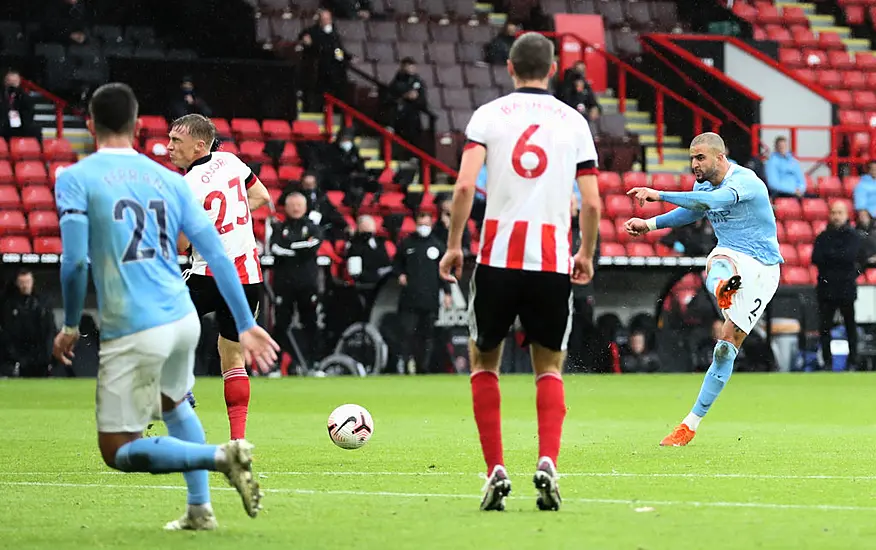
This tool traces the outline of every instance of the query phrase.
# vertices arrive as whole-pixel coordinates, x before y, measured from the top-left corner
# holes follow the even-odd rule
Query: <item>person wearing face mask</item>
[[[333,163],[333,178],[345,193],[345,203],[355,209],[360,205],[365,193],[376,193],[380,188],[376,181],[367,174],[364,163],[358,148],[353,141],[355,135],[353,129],[343,129],[336,140],[336,157]]]
[[[299,192],[307,199],[308,218],[322,229],[324,237],[329,240],[340,240],[346,237],[347,224],[340,212],[332,205],[320,188],[316,175],[308,171],[302,177],[300,182],[289,186],[284,192],[279,202],[282,204],[288,194]]]
[[[299,36],[298,50],[302,52],[302,61],[299,67],[302,74],[301,82],[312,83],[304,93],[304,111],[321,111],[323,104],[322,93],[328,93],[342,100],[346,100],[348,83],[346,73],[346,65],[349,61],[336,28],[334,27],[332,12],[327,9],[321,9],[318,14],[318,20],[316,24],[304,30]]]
[[[394,262],[394,271],[397,275],[401,291],[399,302],[399,313],[401,325],[404,331],[403,338],[402,358],[406,365],[408,374],[433,372],[432,359],[435,336],[435,323],[437,319],[440,305],[440,294],[443,289],[445,306],[450,307],[451,297],[449,284],[440,278],[438,267],[445,250],[444,242],[435,236],[432,231],[432,215],[426,211],[420,211],[416,217],[416,231],[401,241]]]
[[[0,117],[0,132],[5,139],[13,137],[35,137],[41,140],[41,133],[34,123],[34,106],[33,101],[30,97],[21,87],[21,75],[15,70],[9,70],[4,77],[4,87],[0,103],[0,109],[3,113]]]
[[[373,216],[363,215],[358,217],[358,225],[355,233],[350,236],[346,244],[343,255],[344,259],[344,267],[346,274],[355,286],[359,302],[359,310],[351,317],[355,320],[363,321],[368,319],[375,296],[378,283],[392,270],[391,259],[386,247],[387,243],[385,238],[376,235],[377,231],[377,226]]]
[[[406,57],[401,61],[399,70],[390,84],[391,96],[394,103],[395,115],[393,125],[398,136],[420,147],[422,129],[420,112],[426,109],[426,88],[425,83],[417,73],[416,61],[410,57]]]
[[[284,350],[294,357],[287,336],[287,330],[293,318],[293,311],[297,311],[303,337],[297,342],[310,367],[317,358],[319,329],[317,311],[319,303],[319,269],[317,263],[317,253],[322,242],[322,229],[308,217],[307,200],[301,193],[294,192],[287,195],[284,205],[286,220],[274,226],[270,242],[270,251],[275,257],[274,279],[276,324],[274,337]]]
[[[171,100],[171,118],[176,119],[189,114],[199,114],[208,117],[212,117],[212,110],[209,106],[200,96],[195,93],[194,85],[191,77],[184,76],[181,83],[179,94]]]

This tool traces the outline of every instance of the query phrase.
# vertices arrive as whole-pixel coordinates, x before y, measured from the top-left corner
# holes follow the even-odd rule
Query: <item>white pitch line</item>
[[[565,502],[573,502],[585,504],[599,504],[635,506],[645,505],[664,506],[735,508],[744,508],[786,510],[851,511],[876,512],[876,507],[823,504],[794,504],[751,502],[721,502],[646,500],[605,499],[590,498],[567,498]],[[384,491],[365,491],[323,490],[279,488],[266,490],[267,493],[304,495],[387,497],[409,498],[479,499],[480,495],[462,494],[390,492]],[[143,490],[150,489],[183,491],[186,487],[162,485],[87,484],[40,482],[0,482],[0,486],[39,487],[119,489],[130,489]],[[235,491],[231,487],[211,488],[216,491]]]
[[[876,480],[876,475],[792,475],[770,474],[720,473],[636,473],[614,472],[560,472],[560,477],[652,478],[735,479],[788,480],[827,480],[850,481],[869,481]],[[463,472],[406,472],[378,471],[374,472],[352,471],[255,471],[255,475],[278,476],[381,476],[404,477],[433,476],[462,476],[483,477],[483,473]],[[58,476],[127,475],[119,471],[75,472],[0,472],[0,477],[7,476]]]

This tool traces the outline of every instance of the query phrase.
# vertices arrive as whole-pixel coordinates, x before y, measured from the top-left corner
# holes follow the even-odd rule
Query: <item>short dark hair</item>
[[[27,268],[22,268],[17,271],[16,275],[16,279],[19,277],[27,275],[33,275],[33,271],[31,269]]]
[[[412,57],[406,57],[401,60],[401,65],[405,66],[406,65],[416,65],[416,60]]]
[[[103,135],[116,135],[133,134],[138,115],[138,103],[134,92],[127,84],[115,82],[100,86],[93,94],[89,104],[89,109],[93,122],[96,134]]]
[[[516,39],[511,48],[509,56],[517,78],[524,81],[541,80],[547,78],[554,60],[554,45],[549,39],[538,33],[530,32],[522,35]]]
[[[417,211],[417,212],[415,216],[415,221],[427,216],[431,219],[432,219],[432,214],[430,210],[424,209]]]
[[[774,145],[777,145],[778,143],[787,141],[787,138],[784,136],[779,136],[775,138]]]
[[[212,145],[216,140],[216,129],[214,123],[208,118],[199,114],[188,114],[174,120],[171,125],[171,129],[179,129],[184,130],[190,135],[196,139],[203,140],[210,149]]]

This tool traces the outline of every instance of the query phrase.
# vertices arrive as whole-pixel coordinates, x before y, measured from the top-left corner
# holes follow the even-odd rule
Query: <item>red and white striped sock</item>
[[[244,367],[230,369],[223,373],[224,385],[224,394],[230,428],[230,436],[232,440],[245,438],[246,425],[250,395],[250,380]]]

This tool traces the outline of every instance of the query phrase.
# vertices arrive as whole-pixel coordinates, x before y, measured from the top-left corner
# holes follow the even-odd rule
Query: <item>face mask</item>
[[[422,237],[428,237],[431,233],[432,229],[431,226],[427,225],[418,225],[416,229],[417,233]]]
[[[346,141],[340,143],[340,147],[343,151],[348,152],[351,150],[353,145],[352,142]]]
[[[329,25],[325,25],[322,29],[324,33],[328,34],[332,32],[333,28],[333,27],[330,23]]]

